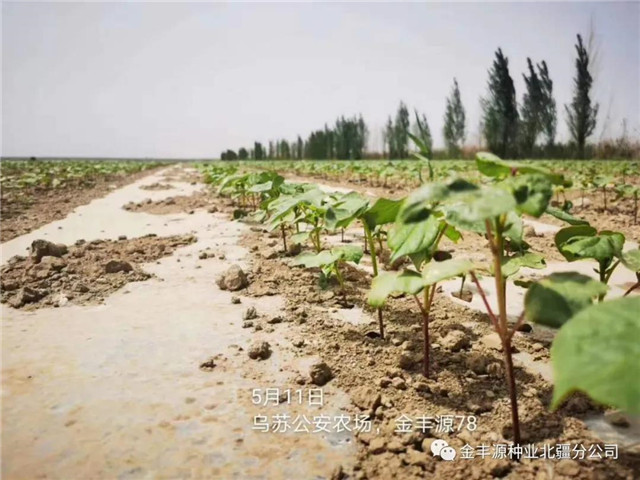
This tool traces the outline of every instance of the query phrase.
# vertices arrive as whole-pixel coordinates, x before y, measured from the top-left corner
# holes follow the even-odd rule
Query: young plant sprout
[[[523,226],[521,216],[524,212],[537,218],[545,212],[552,194],[552,183],[562,184],[562,177],[556,176],[539,167],[523,167],[505,162],[490,154],[478,154],[477,167],[483,174],[492,178],[494,182],[491,186],[479,187],[463,180],[455,180],[446,184],[427,184],[409,197],[399,215],[400,219],[406,223],[420,223],[442,215],[447,224],[455,229],[485,234],[489,245],[497,299],[497,314],[491,307],[476,274],[471,271],[471,276],[482,298],[493,326],[501,340],[511,405],[514,443],[521,442],[514,368],[511,353],[511,340],[523,320],[521,316],[513,327],[508,324],[506,289],[506,279],[517,272],[521,267],[541,268],[545,265],[542,256],[527,251],[528,246],[522,239]]]
[[[621,257],[625,239],[624,235],[619,232],[603,231],[599,232],[589,225],[576,225],[574,226],[566,227],[557,232],[555,236],[555,244],[562,255],[570,262],[585,259],[595,259],[598,263],[598,268],[594,270],[599,274],[600,282],[607,285],[615,269],[621,262]],[[599,297],[600,302],[604,298],[604,294]]]
[[[297,256],[292,264],[297,265],[301,265],[310,268],[320,268],[324,278],[330,278],[333,274],[338,281],[342,292],[345,293],[345,285],[341,267],[346,262],[352,262],[358,264],[363,256],[363,252],[361,248],[357,246],[346,245],[322,251],[316,254],[310,253],[303,253]]]
[[[369,245],[374,279],[379,274],[378,257],[375,243],[376,237],[380,238],[382,226],[393,222],[397,215],[401,202],[384,198],[377,199],[372,206],[366,199],[356,193],[352,192],[345,195],[326,211],[326,224],[329,229],[345,228],[358,219],[363,224],[365,243],[365,249]],[[384,326],[382,310],[380,306],[377,310],[380,337],[384,340]]]

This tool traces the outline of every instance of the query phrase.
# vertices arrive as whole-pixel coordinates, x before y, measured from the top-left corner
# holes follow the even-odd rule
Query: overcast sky
[[[498,46],[508,55],[520,102],[527,55],[535,61],[546,60],[555,86],[560,140],[567,137],[563,104],[570,99],[574,66],[576,32],[587,33],[592,19],[601,51],[596,71],[596,98],[601,104],[597,135],[618,135],[623,117],[627,119],[630,133],[640,137],[640,3],[438,3],[352,4],[72,3],[2,3],[2,155],[11,156],[213,157],[226,148],[250,147],[253,141],[302,136],[343,114],[362,113],[371,130],[371,147],[381,149],[381,128],[401,99],[427,115],[437,147],[442,145],[442,116],[453,78],[457,76],[467,113],[468,143],[478,142],[479,98],[486,90],[487,72]]]

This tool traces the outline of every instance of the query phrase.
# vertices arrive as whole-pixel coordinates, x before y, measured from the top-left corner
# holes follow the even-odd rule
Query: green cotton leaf
[[[616,250],[621,254],[625,241],[625,235],[619,232],[604,230],[599,233],[600,236],[604,236],[608,237]]]
[[[640,272],[640,249],[633,249],[635,250],[630,250],[621,254],[620,257],[621,263],[627,268],[633,272],[636,273]]]
[[[249,188],[248,191],[252,193],[260,193],[268,191],[272,189],[273,185],[272,181],[267,181],[267,182],[256,184]]]
[[[462,238],[462,234],[456,228],[452,226],[447,224],[445,229],[444,234],[448,239],[455,243],[456,243]]]
[[[549,181],[555,185],[564,185],[565,181],[563,176],[552,172],[547,169],[537,166],[528,165],[515,162],[507,162],[492,154],[487,152],[478,152],[476,156],[476,164],[478,169],[483,175],[498,179],[503,179],[512,176],[531,174],[536,174],[545,176]]]
[[[405,270],[402,272],[382,272],[377,276],[373,278],[371,288],[368,295],[367,300],[370,306],[378,308],[384,305],[388,296],[395,292],[399,292],[414,295],[418,293],[424,288],[424,284],[422,276],[417,272],[410,270]]]
[[[540,217],[546,210],[553,193],[552,189],[552,185],[548,178],[539,174],[526,174],[513,177],[508,179],[505,184],[511,191],[517,203],[517,210],[521,213],[525,213],[535,217]]]
[[[547,206],[546,213],[550,215],[571,225],[589,225],[589,221],[575,217],[568,213],[564,211],[551,206]]]
[[[601,175],[597,175],[593,180],[593,185],[600,188],[605,187],[613,183],[615,179],[611,176]]]
[[[508,162],[504,161],[492,153],[486,152],[478,152],[476,155],[476,165],[478,169],[483,175],[495,178],[504,178],[512,174],[512,168]]]
[[[295,244],[303,244],[309,239],[311,232],[311,230],[306,230],[308,231],[304,231],[293,234],[290,238],[291,242]]]
[[[377,226],[395,222],[403,200],[393,200],[385,198],[379,198],[362,216],[362,220],[366,222],[368,227],[372,230]]]
[[[631,414],[640,414],[640,383],[638,379],[638,365],[640,365],[640,319],[640,297],[625,297],[587,307],[579,312],[560,329],[551,347],[551,358],[554,374],[554,389],[551,407],[555,410],[572,391],[582,391],[599,403],[620,409]]]
[[[440,222],[434,215],[424,221],[419,223],[396,223],[390,230],[388,234],[388,244],[393,253],[389,261],[393,262],[406,255],[425,251],[431,247],[435,241],[438,235],[440,227]]]
[[[247,216],[250,221],[253,221],[258,223],[262,223],[267,217],[267,213],[264,211],[259,210],[254,212],[253,212]]]
[[[471,261],[464,259],[450,259],[439,262],[429,262],[422,270],[422,275],[425,285],[432,285],[441,281],[444,280],[465,274],[474,269],[474,265]]]
[[[569,238],[559,245],[559,250],[568,261],[572,261],[585,258],[591,258],[601,262],[621,255],[621,251],[625,241],[624,235],[618,232],[603,231],[596,235],[576,235]],[[581,228],[579,227],[567,227],[570,228]],[[562,232],[562,229],[556,236]]]
[[[492,187],[485,187],[483,189],[455,196],[454,201],[444,207],[447,222],[460,229],[481,232],[485,231],[483,224],[485,220],[490,220],[514,210],[516,206],[516,202],[512,194],[502,188]]]
[[[409,195],[405,200],[398,214],[398,218],[405,223],[418,222],[423,221],[429,217],[432,213],[433,206],[444,199],[449,195],[449,191],[446,185],[438,183],[429,183],[424,185]]]
[[[529,286],[524,302],[526,318],[530,321],[555,328],[559,328],[577,313],[592,304],[594,298],[607,293],[608,287],[604,284],[583,274],[572,272],[561,272],[552,274]]]
[[[511,276],[518,272],[523,267],[538,269],[543,269],[546,265],[544,258],[539,254],[531,252],[528,252],[523,254],[510,257],[503,259],[501,270],[503,275],[506,277]]]
[[[283,224],[291,224],[295,223],[294,218],[295,220],[295,212],[292,210],[288,210],[282,214],[278,216],[272,216],[269,220],[267,226],[270,231],[272,231],[278,228]]]
[[[340,228],[346,228],[357,218],[361,216],[367,208],[370,202],[357,192],[350,192],[337,200],[332,206],[328,208],[325,215],[326,225],[328,229],[333,230]]]
[[[560,250],[561,246],[565,243],[570,239],[576,237],[594,236],[597,234],[597,230],[589,225],[578,225],[574,226],[566,227],[557,232],[554,238],[555,246]]]
[[[277,189],[284,183],[284,179],[281,175],[263,172],[267,174],[260,178],[260,180],[264,180],[260,183],[257,183],[251,186],[247,191],[254,193],[261,193],[271,191]]]
[[[424,185],[412,193],[404,202],[398,216],[404,223],[418,222],[424,220],[430,216],[435,205],[454,195],[471,192],[479,190],[478,187],[462,179],[457,179],[447,184],[433,182]]]
[[[506,217],[504,233],[502,234],[510,240],[512,246],[518,249],[523,249],[527,246],[523,239],[524,227],[522,218],[514,212],[509,212]]]
[[[338,259],[344,261],[349,261],[358,264],[363,256],[363,251],[361,247],[352,245],[343,245],[345,246],[336,247],[331,250],[332,254]]]
[[[316,268],[321,267],[332,264],[338,259],[330,250],[324,250],[316,254],[309,252],[304,252],[298,255],[293,261],[293,265],[300,265],[304,266],[308,268]]]

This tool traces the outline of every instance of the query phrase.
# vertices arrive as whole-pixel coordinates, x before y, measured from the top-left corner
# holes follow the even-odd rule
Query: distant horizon
[[[273,4],[149,3],[52,3],[6,2],[2,3],[2,157],[175,159],[218,158],[225,149],[253,148],[253,141],[306,138],[311,131],[333,124],[337,117],[362,114],[370,130],[369,151],[382,152],[382,127],[401,101],[427,115],[436,150],[443,148],[442,128],[445,100],[456,76],[467,115],[467,146],[479,145],[480,97],[486,93],[487,73],[498,46],[507,54],[519,104],[522,100],[527,56],[535,63],[546,60],[553,81],[558,115],[558,142],[567,142],[564,105],[571,100],[577,32],[586,37],[592,24],[600,56],[593,67],[594,82],[593,99],[601,104],[597,127],[589,142],[619,137],[626,118],[629,138],[640,140],[640,3],[632,2],[326,4],[322,3]]]

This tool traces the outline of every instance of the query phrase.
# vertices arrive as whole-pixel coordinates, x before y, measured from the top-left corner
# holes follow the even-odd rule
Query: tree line
[[[571,151],[579,158],[585,158],[587,141],[595,130],[599,106],[590,99],[593,80],[590,70],[591,54],[578,33],[576,42],[575,75],[573,82],[573,95],[570,103],[563,106],[571,139],[569,145],[558,146],[555,141],[557,125],[557,108],[549,70],[545,60],[535,63],[527,57],[527,70],[523,75],[525,89],[521,101],[517,101],[515,86],[509,70],[509,60],[499,47],[488,73],[487,92],[481,99],[482,114],[480,128],[486,149],[504,158],[542,156]],[[223,160],[248,159],[359,159],[380,156],[374,152],[367,152],[368,128],[362,115],[347,118],[340,116],[331,127],[325,124],[323,128],[311,132],[304,141],[299,134],[294,141],[281,140],[269,141],[267,147],[256,141],[251,149],[227,150],[220,155]],[[426,114],[415,109],[411,113],[405,103],[401,101],[394,116],[389,116],[383,130],[384,149],[382,156],[392,159],[408,159],[410,152],[410,134],[418,137],[427,149],[427,155],[432,156],[433,139]],[[466,138],[466,114],[462,101],[458,81],[454,78],[450,93],[447,97],[442,131],[447,155],[451,158],[461,156]]]

